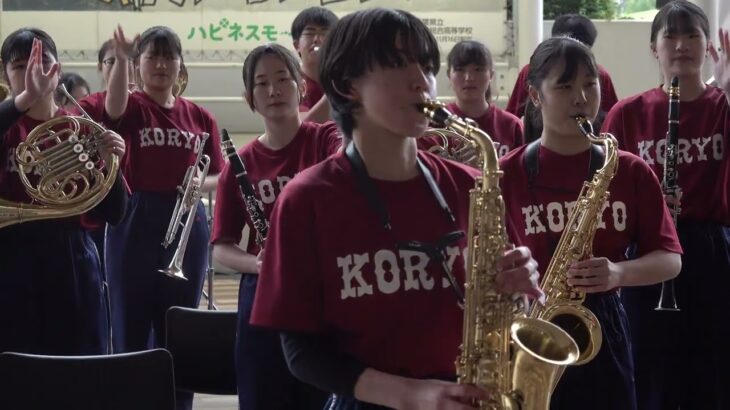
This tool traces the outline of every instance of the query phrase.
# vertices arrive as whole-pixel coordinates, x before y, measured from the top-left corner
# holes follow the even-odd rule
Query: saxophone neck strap
[[[528,188],[532,190],[535,186],[535,182],[539,171],[539,163],[540,139],[539,139],[529,144],[525,151],[525,165],[528,177]],[[591,144],[591,149],[589,163],[589,171],[585,180],[590,181],[598,170],[601,168],[605,159],[605,155],[603,149],[595,144]]]
[[[358,190],[364,196],[370,207],[378,216],[385,229],[391,232],[392,228],[390,217],[385,204],[379,194],[375,185],[369,175],[363,160],[353,141],[345,148],[345,154],[352,167]],[[417,165],[420,173],[425,179],[433,195],[449,222],[455,223],[455,218],[430,170],[424,165],[420,158],[417,158]]]

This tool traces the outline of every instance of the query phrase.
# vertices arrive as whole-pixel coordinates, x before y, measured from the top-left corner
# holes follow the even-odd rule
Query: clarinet
[[[669,100],[668,131],[666,137],[665,159],[663,173],[662,190],[665,195],[669,195],[676,198],[679,188],[677,184],[678,135],[679,129],[679,81],[678,77],[673,77],[669,89]],[[674,281],[671,280],[662,282],[660,297],[655,311],[679,311],[674,290]],[[668,206],[675,226],[676,227],[679,214],[682,210],[676,202]]]
[[[226,129],[222,129],[221,136],[221,146],[224,156],[228,157],[230,165],[234,172],[240,187],[241,192],[248,213],[256,231],[256,243],[261,247],[266,238],[268,233],[269,223],[264,214],[263,206],[256,197],[252,185],[247,176],[247,172],[244,164],[237,152],[230,138]]]

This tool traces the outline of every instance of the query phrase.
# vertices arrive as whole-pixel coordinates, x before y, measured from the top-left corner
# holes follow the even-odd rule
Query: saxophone
[[[482,173],[470,193],[466,279],[464,294],[463,338],[456,364],[458,383],[478,385],[490,392],[490,398],[478,403],[480,409],[501,410],[535,410],[548,408],[552,386],[563,367],[573,363],[578,357],[578,348],[569,335],[557,326],[542,320],[519,317],[520,303],[514,302],[512,297],[498,293],[496,283],[496,264],[507,246],[503,200],[499,183],[502,173],[499,169],[496,151],[490,137],[473,122],[454,116],[439,103],[428,101],[420,107],[425,114],[451,132],[453,137],[465,140],[478,148]]]
[[[544,306],[535,303],[528,317],[549,321],[565,329],[577,343],[580,350],[580,356],[575,365],[584,364],[592,360],[599,351],[602,343],[601,325],[594,314],[582,305],[586,297],[585,292],[574,291],[567,283],[567,272],[571,264],[591,256],[593,241],[605,202],[609,196],[608,187],[617,170],[618,154],[616,139],[610,134],[602,134],[602,138],[594,135],[591,123],[585,117],[576,117],[576,121],[581,131],[592,143],[605,145],[605,158],[602,168],[597,170],[591,181],[585,182],[569,217],[549,265],[541,280],[541,287],[547,298]]]

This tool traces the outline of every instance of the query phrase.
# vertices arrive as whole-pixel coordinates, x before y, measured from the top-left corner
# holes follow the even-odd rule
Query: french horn
[[[32,200],[31,204],[0,199],[0,228],[29,221],[63,218],[82,214],[92,209],[104,199],[114,184],[119,168],[119,156],[112,154],[109,163],[105,163],[101,156],[101,134],[107,130],[91,119],[64,87],[60,85],[61,92],[81,111],[82,116],[63,116],[55,117],[35,127],[28,135],[25,140],[17,146],[15,155],[20,179],[28,195]]]

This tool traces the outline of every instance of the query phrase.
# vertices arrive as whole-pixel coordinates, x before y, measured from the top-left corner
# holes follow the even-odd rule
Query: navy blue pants
[[[680,221],[678,232],[683,249],[682,270],[674,282],[679,312],[657,312],[653,310],[659,298],[660,286],[625,289],[623,295],[631,323],[636,367],[637,396],[640,410],[656,410],[697,409],[709,410],[730,408],[730,352],[727,347],[730,336],[726,293],[730,287],[730,228],[708,224]]]
[[[258,275],[252,274],[243,274],[240,282],[238,308],[238,326],[236,338],[235,356],[239,403],[240,410],[321,410],[327,399],[327,394],[298,380],[290,373],[284,357],[278,332],[248,324],[254,302]]]
[[[106,353],[108,329],[100,266],[96,248],[88,233],[80,227],[75,219],[30,222],[0,228],[0,350],[49,355],[97,355]]]
[[[167,267],[171,262],[182,231],[180,226],[175,242],[166,249],[161,244],[164,238],[176,201],[176,195],[144,192],[137,192],[132,195],[126,216],[118,226],[109,226],[107,232],[106,266],[110,285],[114,348],[116,353],[130,352],[165,346],[165,313],[171,306],[198,307],[208,262],[209,230],[202,202],[198,204],[182,265],[187,281],[168,277],[157,270]],[[192,393],[178,391],[177,398],[177,409],[188,409],[192,407]]]
[[[589,294],[584,305],[595,314],[601,324],[603,340],[601,349],[593,360],[581,366],[571,366],[566,369],[553,394],[550,409],[555,410],[577,409],[608,410],[633,410],[637,409],[634,381],[634,369],[630,346],[629,322],[619,296],[615,293],[604,293],[600,294]]]

